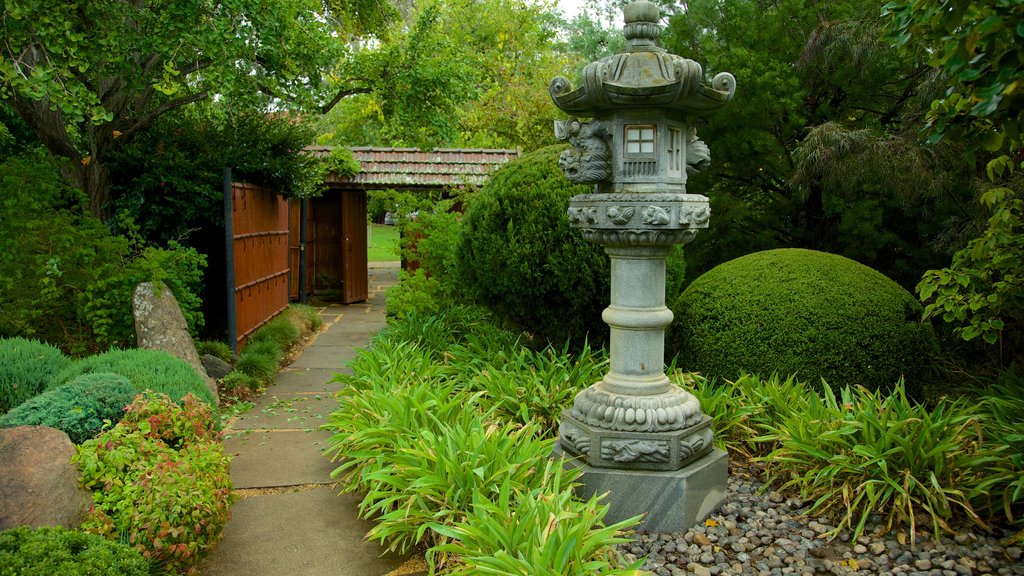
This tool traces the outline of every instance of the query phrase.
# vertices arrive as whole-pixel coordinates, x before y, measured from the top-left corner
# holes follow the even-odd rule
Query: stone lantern
[[[611,301],[601,317],[610,327],[610,370],[601,380],[576,396],[573,406],[562,415],[558,449],[570,458],[570,465],[583,467],[581,495],[610,492],[608,522],[643,513],[645,518],[639,529],[655,532],[683,531],[708,515],[724,501],[727,489],[727,453],[713,447],[712,419],[702,413],[696,397],[671,382],[664,372],[664,332],[674,316],[665,305],[665,261],[672,245],[686,243],[710,222],[708,197],[686,193],[686,176],[710,164],[709,148],[697,138],[693,121],[725,105],[735,93],[735,78],[726,72],[716,75],[710,86],[702,84],[703,71],[699,63],[671,54],[657,46],[660,13],[656,4],[642,0],[624,7],[626,48],[617,54],[585,66],[581,86],[573,89],[567,79],[558,76],[549,85],[554,104],[573,118],[555,123],[556,136],[573,144],[558,161],[569,181],[595,184],[594,192],[573,197],[567,213],[571,224],[589,241],[603,245],[611,261]]]

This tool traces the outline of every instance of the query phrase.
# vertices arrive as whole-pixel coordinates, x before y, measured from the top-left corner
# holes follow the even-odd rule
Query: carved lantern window
[[[683,152],[684,148],[683,133],[682,129],[677,127],[668,127],[667,152],[668,160],[667,171],[670,176],[680,177],[683,172]]]
[[[625,125],[625,154],[635,159],[655,159],[655,143],[656,127],[653,125]]]

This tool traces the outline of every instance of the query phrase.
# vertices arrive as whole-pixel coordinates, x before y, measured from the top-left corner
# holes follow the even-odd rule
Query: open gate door
[[[368,300],[367,225],[367,207],[366,192],[362,190],[347,190],[342,193],[342,208],[341,212],[343,244],[343,303],[348,304]]]

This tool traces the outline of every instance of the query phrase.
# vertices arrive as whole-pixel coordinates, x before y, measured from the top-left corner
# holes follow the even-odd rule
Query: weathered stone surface
[[[200,360],[180,307],[170,290],[161,284],[159,289],[151,281],[138,284],[133,296],[133,311],[139,348],[165,351],[189,363],[204,379],[209,390],[219,400],[216,384],[208,374]]]
[[[66,433],[57,429],[40,426],[22,426],[0,430],[0,530],[22,525],[34,527],[58,525],[75,529],[83,520],[92,503],[91,494],[79,486],[79,469],[69,461],[76,451]]]
[[[210,354],[204,354],[199,358],[205,370],[207,375],[215,379],[221,379],[228,375],[233,369],[231,365],[217,357]]]

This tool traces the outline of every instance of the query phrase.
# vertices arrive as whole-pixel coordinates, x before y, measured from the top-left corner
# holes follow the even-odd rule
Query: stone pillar
[[[727,489],[727,453],[714,448],[712,419],[702,413],[696,397],[671,382],[664,372],[664,334],[674,315],[665,305],[666,258],[672,245],[690,242],[699,229],[708,227],[711,211],[706,196],[686,193],[687,174],[703,169],[710,161],[710,150],[697,138],[693,120],[726,104],[735,92],[735,80],[727,72],[717,75],[710,86],[702,85],[702,66],[657,47],[659,8],[651,2],[640,0],[624,8],[626,50],[584,67],[583,85],[573,90],[566,78],[555,78],[549,86],[553,101],[564,112],[592,117],[589,122],[573,118],[555,123],[556,136],[574,145],[559,160],[568,180],[595,184],[595,192],[574,197],[568,209],[569,222],[588,240],[602,245],[611,259],[611,298],[602,316],[610,328],[610,370],[601,380],[577,395],[571,408],[562,414],[558,452],[569,457],[569,464],[583,469],[581,497],[608,492],[609,523],[644,513],[641,530],[660,532],[684,531],[708,515],[724,501]]]

